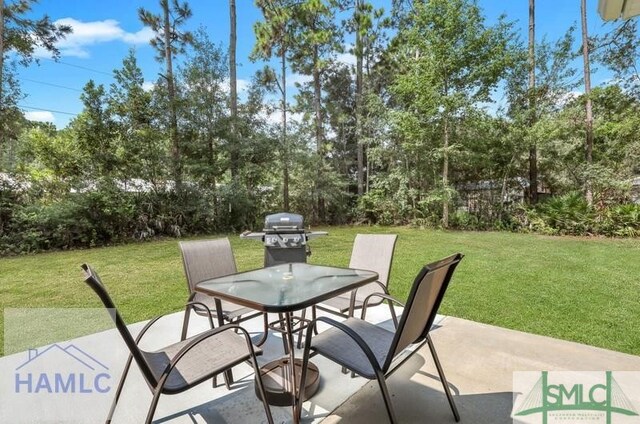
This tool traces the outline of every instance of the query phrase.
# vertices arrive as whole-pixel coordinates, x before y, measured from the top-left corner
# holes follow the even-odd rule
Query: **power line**
[[[61,111],[50,109],[37,107],[17,104],[19,105],[16,106],[23,108],[41,111],[46,111],[54,113],[64,114],[67,115],[75,116],[79,115],[77,113],[73,113]]]
[[[82,66],[61,61],[48,58],[43,58],[50,61],[56,63],[64,65],[81,69],[97,73],[110,76],[114,76],[113,75],[112,73],[94,69]]]
[[[21,80],[27,81],[39,84],[55,87],[69,90],[78,92],[82,92],[82,90],[75,88],[60,85],[41,81],[39,81],[27,78],[21,78]]]

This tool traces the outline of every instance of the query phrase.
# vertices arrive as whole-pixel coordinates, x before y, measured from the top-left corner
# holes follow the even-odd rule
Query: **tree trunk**
[[[4,0],[0,0],[0,125],[4,127],[4,107],[3,90],[4,72],[3,74],[4,66]],[[0,165],[2,160],[2,154],[5,142],[4,132],[5,134],[4,128],[0,127]]]
[[[209,175],[209,179],[208,183],[210,184],[211,188],[215,188],[216,182],[216,178],[214,170],[215,165],[214,148],[214,142],[213,137],[209,134],[208,141],[208,155]]]
[[[230,87],[230,112],[231,116],[230,129],[231,142],[230,149],[230,168],[232,180],[237,177],[239,164],[238,143],[239,138],[237,132],[237,82],[236,59],[237,29],[236,31],[236,4],[235,0],[229,0],[230,16],[230,32],[229,55]]]
[[[0,112],[2,111],[3,103],[3,77],[4,55],[4,0],[0,0]]]
[[[319,54],[317,43],[313,48],[313,75],[314,95],[315,129],[317,156],[318,154],[318,173],[315,185],[315,190],[318,196],[317,201],[317,210],[315,214],[318,220],[322,222],[325,220],[325,208],[324,199],[319,188],[318,183],[324,179],[322,178],[324,159],[324,145],[323,122],[321,103],[321,85],[319,63]]]
[[[444,228],[448,228],[449,214],[449,202],[447,190],[448,186],[448,175],[449,171],[448,156],[449,138],[450,134],[449,129],[449,124],[448,117],[445,112],[443,127],[444,125],[443,146],[443,168],[442,172],[443,194],[444,194],[443,201],[443,209],[442,224]]]
[[[361,34],[360,15],[362,7],[362,0],[356,0],[355,16],[356,22],[356,38],[355,42],[356,64],[356,125],[357,159],[357,183],[358,195],[361,196],[364,194],[364,147],[362,141],[362,105],[363,75],[362,40]]]
[[[170,107],[170,135],[172,147],[173,174],[176,192],[180,192],[182,188],[182,169],[180,145],[178,135],[177,110],[172,62],[171,43],[171,33],[170,14],[168,2],[160,2],[163,4],[165,57],[167,69],[167,82]]]
[[[528,92],[529,96],[529,128],[532,128],[536,121],[535,74],[536,65],[535,56],[535,0],[529,0],[529,29],[528,50],[529,72],[529,88]],[[529,152],[529,200],[530,204],[536,204],[538,201],[538,178],[537,155],[537,145],[536,140],[531,140]]]
[[[318,46],[316,45],[313,49],[313,59],[314,63],[313,72],[314,96],[315,127],[316,145],[318,155],[323,156],[324,139],[322,121],[321,98],[321,86],[319,64]]]
[[[285,211],[289,211],[289,144],[287,138],[287,99],[286,92],[287,94],[286,83],[286,50],[283,46],[281,54],[281,77],[282,81],[281,85],[282,95],[282,139],[284,155],[283,168],[283,206]]]
[[[593,205],[593,197],[590,172],[591,172],[593,141],[593,119],[591,93],[590,68],[589,52],[587,23],[586,0],[581,0],[582,44],[584,71],[585,92],[586,100],[586,126],[585,157],[587,172],[585,182],[585,196],[586,200],[589,205]]]

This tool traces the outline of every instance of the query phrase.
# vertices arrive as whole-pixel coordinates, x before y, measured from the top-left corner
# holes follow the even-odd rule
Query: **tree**
[[[586,0],[581,0],[581,16],[582,40],[583,66],[586,102],[585,105],[586,114],[585,125],[586,130],[585,145],[585,160],[587,169],[585,179],[585,199],[590,206],[593,202],[593,195],[589,173],[592,162],[593,138],[593,118],[591,92],[591,82],[589,52],[590,48],[589,43],[587,23]]]
[[[322,91],[322,78],[330,62],[330,55],[339,48],[339,33],[334,21],[333,0],[327,2],[320,0],[305,0],[296,7],[294,19],[295,24],[293,30],[296,42],[292,47],[292,54],[291,61],[293,70],[312,77],[311,86],[312,95],[311,106],[313,118],[313,137],[315,141],[315,149],[317,157],[316,165],[317,176],[314,180],[319,183],[322,179],[322,173],[325,156],[327,153],[325,143]],[[324,221],[325,209],[323,197],[319,195],[318,185],[312,191],[315,195],[312,201],[314,206],[311,218],[313,222]]]
[[[631,19],[614,23],[610,31],[601,36],[596,38],[592,43],[596,46],[595,55],[595,59],[606,66],[613,71],[614,79],[620,83],[626,90],[640,100],[640,43],[637,19]]]
[[[431,0],[414,2],[414,11],[408,27],[400,30],[398,40],[401,67],[393,86],[399,105],[397,128],[403,139],[411,143],[428,141],[416,138],[425,136],[426,126],[439,128],[441,144],[439,150],[442,165],[441,180],[439,185],[442,207],[442,226],[447,227],[449,223],[449,206],[452,189],[449,184],[450,172],[450,156],[455,146],[456,127],[479,103],[491,101],[491,93],[504,74],[510,59],[508,40],[512,37],[510,26],[501,18],[495,26],[487,27],[475,1],[463,0]]]
[[[113,128],[113,121],[107,107],[106,92],[103,85],[96,85],[92,79],[83,88],[81,99],[84,109],[70,124],[76,135],[78,144],[86,159],[86,176],[91,180],[111,180],[116,177],[119,166]]]
[[[290,162],[290,148],[287,133],[287,109],[288,111],[286,75],[289,50],[293,42],[292,38],[293,10],[296,3],[292,0],[257,0],[256,4],[260,9],[265,20],[254,25],[254,31],[256,35],[256,43],[252,55],[254,59],[259,58],[268,60],[275,55],[280,59],[280,74],[279,78],[271,68],[266,68],[261,74],[261,79],[266,85],[277,88],[281,96],[281,139],[283,182],[283,206],[285,210],[289,210],[289,184]]]
[[[534,93],[535,89],[535,76],[536,72],[535,49],[535,0],[529,0],[529,21],[528,44],[529,78],[529,82],[528,86],[529,90],[529,125],[533,126],[535,123],[536,112],[535,97]],[[537,147],[534,139],[530,147],[529,154],[529,203],[536,204],[538,200],[538,178],[537,155]]]
[[[365,19],[364,6],[363,0],[355,0],[354,18],[356,39],[355,42],[356,68],[356,89],[355,93],[356,117],[357,162],[358,172],[357,170],[358,180],[358,195],[361,196],[364,194],[364,146],[362,138],[363,94],[363,53],[362,42],[363,34],[366,30],[370,22]]]
[[[236,25],[236,4],[235,0],[229,0],[230,22],[229,62],[230,86],[230,94],[229,98],[230,112],[230,131],[229,135],[230,141],[230,165],[232,179],[236,177],[238,172],[238,156],[236,150],[236,145],[238,138],[236,129],[238,116],[237,91],[236,53],[237,36]]]
[[[214,190],[218,179],[227,168],[226,163],[229,161],[233,179],[238,178],[238,169],[233,170],[234,162],[238,160],[240,138],[236,128],[233,136],[229,137],[228,127],[237,127],[237,118],[232,118],[228,126],[227,109],[228,99],[224,89],[225,80],[228,72],[227,58],[221,47],[214,45],[208,37],[204,29],[200,28],[194,35],[193,46],[193,54],[189,56],[180,73],[184,102],[183,119],[185,123],[185,154],[188,166],[195,179],[209,189]],[[228,152],[228,160],[223,161],[223,146]],[[221,142],[228,138],[226,146]]]
[[[176,55],[184,53],[186,46],[192,43],[192,36],[190,32],[180,32],[179,28],[192,16],[192,12],[187,2],[180,3],[179,0],[171,0],[171,5],[168,0],[159,0],[162,11],[159,16],[143,8],[138,8],[138,15],[143,24],[148,25],[156,33],[155,37],[151,40],[151,44],[158,52],[156,59],[160,62],[164,62],[166,67],[166,78],[170,117],[170,136],[172,148],[173,176],[176,190],[180,191],[182,187],[182,164],[180,140],[178,132],[178,107],[176,95],[173,65],[173,60]]]
[[[9,127],[14,120],[10,117],[6,116],[5,112],[15,117],[15,90],[15,84],[11,89],[12,93],[5,95],[5,81],[8,86],[13,83],[5,78],[5,62],[8,52],[12,51],[16,53],[21,64],[27,66],[33,59],[33,54],[36,47],[41,47],[52,53],[54,58],[59,57],[59,51],[55,46],[56,42],[63,38],[72,31],[71,27],[64,25],[56,25],[46,15],[38,19],[29,18],[28,16],[37,0],[21,0],[5,4],[5,0],[0,0],[0,156],[7,137],[12,132]]]
[[[17,64],[13,61],[8,67],[5,63],[5,69],[3,74],[4,78],[1,82],[2,88],[2,96],[0,99],[0,171],[5,170],[11,170],[15,165],[20,135],[25,127],[25,119],[23,114],[18,105],[19,100],[24,97],[22,93],[17,73]]]
[[[161,178],[165,177],[164,173],[165,147],[162,136],[158,132],[154,124],[157,112],[152,105],[152,92],[144,90],[144,78],[142,72],[137,63],[135,50],[131,49],[123,61],[121,69],[113,70],[115,82],[111,84],[107,98],[108,106],[108,113],[113,120],[116,154],[119,165],[118,175],[126,181],[132,178],[140,178],[147,182],[158,183]]]

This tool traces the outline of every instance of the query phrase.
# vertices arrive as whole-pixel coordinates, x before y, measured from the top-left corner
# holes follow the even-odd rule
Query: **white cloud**
[[[245,93],[248,89],[250,85],[250,81],[248,80],[242,79],[238,79],[236,80],[237,86],[237,92],[240,94]],[[225,78],[223,82],[220,85],[220,89],[224,91],[226,94],[230,93],[230,82],[229,78]]]
[[[269,124],[279,126],[282,124],[282,112],[279,110],[274,110],[270,112],[264,112],[260,114]],[[303,122],[304,117],[303,113],[296,112],[294,113],[287,113],[287,121],[288,125],[293,124],[299,124]]]
[[[124,30],[118,21],[112,19],[108,19],[101,21],[83,22],[72,18],[68,17],[57,20],[54,24],[63,25],[69,25],[74,31],[56,44],[63,56],[71,56],[83,58],[89,57],[89,51],[87,47],[101,43],[116,41],[120,41],[129,44],[143,44],[148,42],[154,35],[152,30],[148,27],[144,27],[139,31],[131,33]],[[39,55],[46,53],[43,49],[40,49],[35,53]]]
[[[571,91],[569,92],[564,93],[557,98],[557,103],[559,106],[563,106],[574,100],[578,98],[584,94],[584,92],[576,91]]]
[[[347,65],[355,66],[356,64],[356,57],[354,54],[350,53],[342,53],[338,55],[337,54],[336,60],[337,62],[346,64]]]
[[[306,75],[300,74],[294,73],[296,74],[291,74],[287,76],[287,85],[291,87],[295,87],[296,84],[304,85],[306,83],[311,82],[314,78],[310,75]]]
[[[134,44],[144,44],[149,42],[156,35],[150,27],[143,27],[142,29],[134,33],[124,33],[122,40],[127,43]]]
[[[147,92],[151,91],[155,87],[155,83],[151,81],[144,81],[142,87],[145,92]]]
[[[48,122],[55,123],[55,118],[52,112],[46,111],[28,111],[24,113],[26,119],[30,121],[43,122]]]
[[[338,54],[335,58],[336,62],[345,64],[351,66],[355,66],[357,61],[356,57],[353,53],[355,49],[354,44],[344,44],[343,47],[343,53]]]

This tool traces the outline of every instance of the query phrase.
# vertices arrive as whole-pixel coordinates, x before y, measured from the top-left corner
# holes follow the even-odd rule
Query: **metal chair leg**
[[[301,311],[300,320],[300,328],[298,331],[297,349],[301,349],[302,343],[302,337],[304,332],[303,329],[303,323],[306,317],[306,308]]]
[[[377,380],[380,388],[388,415],[391,424],[397,424],[398,422],[393,407],[391,403],[391,399],[385,382],[384,373],[383,375],[380,371],[376,372],[377,376]]]
[[[182,330],[181,335],[181,339],[179,340],[183,341],[185,340],[188,332],[188,328],[191,310],[191,306],[186,306],[184,316]]]
[[[153,397],[145,422],[145,424],[151,424],[155,413],[161,392],[161,387],[157,387],[154,391]]]
[[[392,301],[390,300],[388,300],[388,304],[392,319],[394,324],[394,327],[397,331],[398,327],[398,320],[396,315],[394,306]]]
[[[257,346],[261,346],[266,342],[268,335],[269,330],[268,329],[268,315],[267,313],[263,313],[263,328],[264,332],[262,337],[254,344]]]
[[[435,363],[442,384],[455,419],[456,423],[460,421],[460,417],[452,395],[442,367],[438,358],[435,347],[430,336],[431,335],[427,335],[427,341],[430,351]]]
[[[133,357],[130,353],[127,360],[121,377],[118,386],[116,390],[114,399],[110,408],[106,422],[108,424],[110,424],[118,401],[122,391],[124,384],[126,378],[132,362]]]
[[[266,394],[264,386],[260,369],[255,356],[252,355],[252,364],[255,370],[256,379],[256,383],[258,386],[258,390],[260,394],[265,412],[267,416],[267,420],[269,424],[274,424],[269,404],[268,403]]]
[[[317,335],[319,334],[317,327],[315,323],[317,316],[317,312],[316,305],[313,305],[312,308],[312,321],[314,322],[313,329],[314,334]]]

